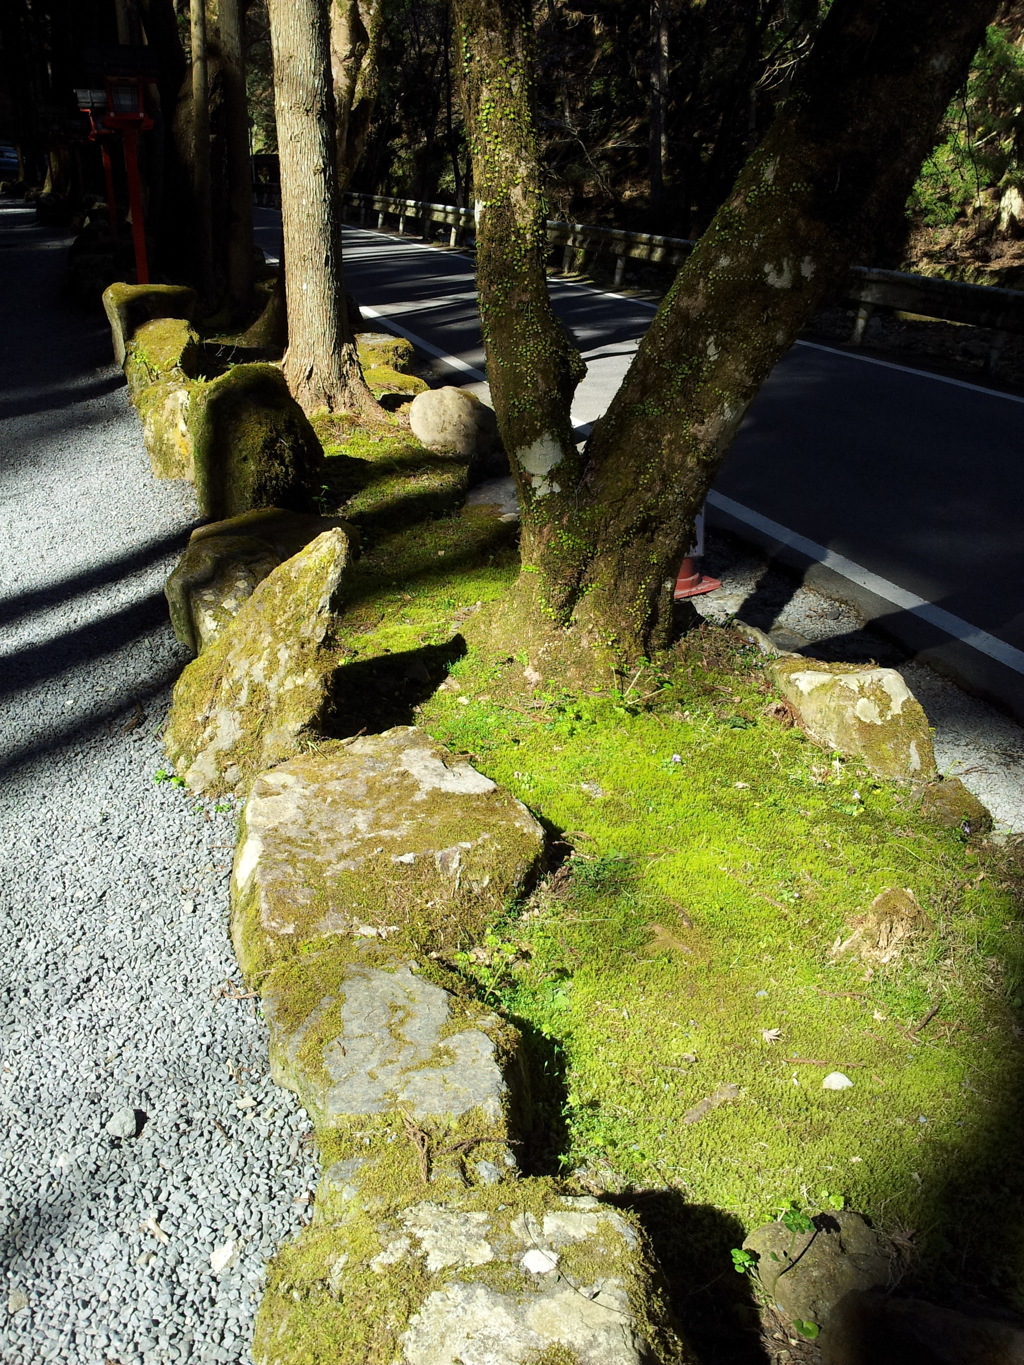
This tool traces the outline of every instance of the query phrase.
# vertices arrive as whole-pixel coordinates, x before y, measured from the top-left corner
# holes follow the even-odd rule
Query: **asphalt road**
[[[1015,712],[1024,711],[1024,462],[1021,437],[1024,397],[855,353],[800,341],[780,362],[749,410],[709,500],[712,518],[812,570],[852,596],[879,625]],[[483,379],[484,364],[471,259],[461,254],[361,228],[345,229],[345,278],[365,313],[409,336],[437,360],[442,382],[467,383]],[[589,368],[574,402],[574,417],[583,431],[604,410],[653,314],[653,304],[554,279],[550,289],[555,310],[574,334]],[[259,210],[264,248],[275,251],[278,215]]]

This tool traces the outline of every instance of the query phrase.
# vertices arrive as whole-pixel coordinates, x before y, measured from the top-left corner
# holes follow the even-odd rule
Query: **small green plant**
[[[819,1326],[813,1322],[799,1319],[794,1319],[792,1323],[795,1330],[802,1336],[809,1340],[814,1340],[818,1337],[820,1330]]]
[[[757,1267],[758,1259],[757,1254],[743,1248],[732,1248],[730,1252],[734,1270],[740,1274],[754,1273]]]
[[[160,768],[153,774],[153,780],[155,784],[160,784],[169,783],[174,786],[183,788],[186,784],[184,778],[164,768]]]
[[[781,1212],[779,1221],[793,1234],[794,1243],[796,1236],[812,1232],[814,1228],[814,1223],[810,1216],[793,1202],[789,1207]]]

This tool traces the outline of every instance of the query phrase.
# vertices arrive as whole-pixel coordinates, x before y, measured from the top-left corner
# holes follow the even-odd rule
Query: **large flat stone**
[[[378,1211],[351,1221],[309,1229],[275,1258],[255,1329],[254,1358],[260,1365],[292,1365],[317,1359],[345,1362],[387,1360],[402,1365],[526,1365],[545,1360],[592,1365],[651,1365],[694,1360],[671,1327],[649,1255],[636,1230],[623,1215],[591,1198],[566,1198],[547,1182],[524,1181],[503,1188],[499,1203],[471,1190],[445,1203],[423,1198],[383,1218]]]
[[[476,938],[498,910],[523,889],[543,854],[543,829],[520,802],[415,727],[395,727],[383,734],[323,746],[318,753],[302,755],[258,776],[244,810],[232,883],[232,936],[243,971],[251,974],[332,936],[386,940],[392,936],[448,951]]]
[[[318,536],[307,548],[276,568],[241,606],[234,621],[183,672],[174,690],[165,739],[167,754],[192,790],[214,794],[244,790],[260,770],[292,756],[304,741],[315,737],[330,696],[332,676],[337,665],[333,637],[341,605],[343,576],[348,563],[349,540],[344,531],[335,528]]]
[[[272,1074],[276,1083],[296,1092],[319,1128],[339,1124],[357,1116],[372,1116],[399,1110],[418,1120],[457,1120],[475,1110],[488,1126],[502,1123],[511,1099],[497,1050],[508,1027],[483,1012],[460,1027],[453,1014],[450,994],[404,964],[385,968],[357,963],[340,965],[330,954],[306,954],[270,975],[261,993],[269,1027]]]

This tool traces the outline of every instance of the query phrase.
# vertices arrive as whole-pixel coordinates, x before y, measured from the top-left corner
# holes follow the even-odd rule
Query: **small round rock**
[[[106,1124],[104,1130],[110,1137],[128,1139],[136,1137],[140,1130],[139,1115],[135,1108],[125,1107],[115,1111]]]

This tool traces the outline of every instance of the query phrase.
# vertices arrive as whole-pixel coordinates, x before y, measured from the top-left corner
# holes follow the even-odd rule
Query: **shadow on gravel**
[[[153,539],[124,555],[63,579],[55,580],[48,586],[15,595],[0,603],[0,625],[9,624],[35,612],[66,603],[69,599],[110,583],[117,582],[159,561],[172,552],[182,550],[189,527],[184,531]]]
[[[84,663],[112,653],[142,636],[166,628],[167,612],[166,602],[162,593],[152,593],[115,613],[40,645],[28,646],[3,657],[3,675],[0,679],[0,696],[15,694],[43,681],[58,678]]]
[[[53,727],[44,740],[32,740],[0,753],[0,780],[9,777],[19,770],[72,745],[118,735],[125,735],[139,728],[143,723],[164,725],[164,711],[170,690],[182,670],[180,663],[172,663],[157,672],[151,673],[145,684],[122,694],[117,702],[101,709],[94,709],[87,719]],[[158,716],[150,717],[145,716],[145,707],[156,699],[160,701],[161,709]]]
[[[64,409],[103,396],[125,386],[124,374],[118,371],[108,375],[99,376],[87,382],[77,379],[62,388],[51,384],[43,385],[20,396],[7,399],[0,398],[0,420]]]

